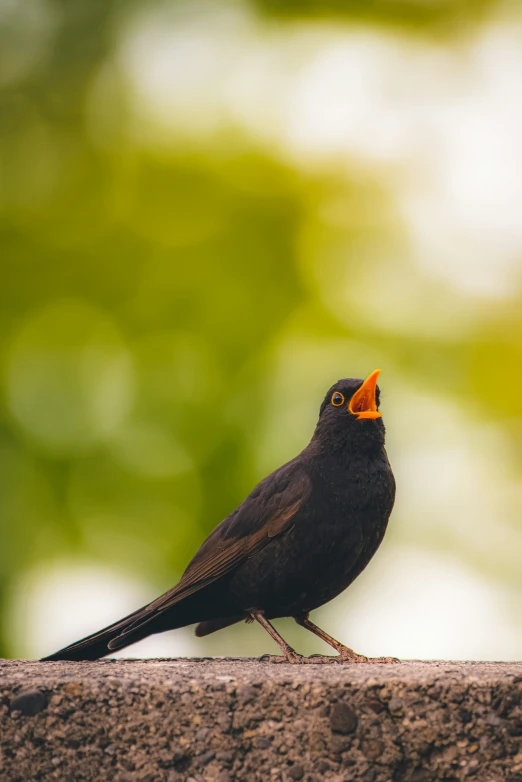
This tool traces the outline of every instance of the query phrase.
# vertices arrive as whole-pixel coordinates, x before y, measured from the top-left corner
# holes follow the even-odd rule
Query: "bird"
[[[373,557],[382,542],[395,499],[395,481],[385,448],[385,430],[380,407],[379,368],[364,379],[342,378],[330,388],[321,404],[317,424],[310,442],[300,454],[270,474],[255,487],[243,502],[213,530],[189,563],[178,584],[157,599],[119,621],[42,659],[46,661],[93,661],[124,648],[152,634],[196,624],[195,635],[201,637],[237,623],[258,621],[280,648],[281,655],[264,655],[261,659],[276,663],[332,663],[399,662],[392,657],[370,658],[356,653],[313,623],[308,614],[338,596],[357,578]],[[288,616],[331,646],[338,654],[303,656],[287,643],[270,620]]]

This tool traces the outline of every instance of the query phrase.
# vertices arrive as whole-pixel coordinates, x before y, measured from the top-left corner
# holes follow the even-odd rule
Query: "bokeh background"
[[[379,365],[389,452],[398,483],[397,503],[385,542],[366,571],[349,591],[315,614],[316,621],[362,653],[427,658],[521,659],[522,638],[522,6],[490,0],[283,0],[184,2],[97,0],[3,0],[0,4],[0,227],[0,654],[35,658],[116,619],[173,586],[202,539],[266,474],[303,448],[311,436],[323,394],[341,376],[365,376]],[[122,653],[127,656],[262,654],[274,646],[261,628],[241,625],[198,641],[189,629],[154,637]],[[303,653],[325,651],[322,643],[289,621],[276,624]]]

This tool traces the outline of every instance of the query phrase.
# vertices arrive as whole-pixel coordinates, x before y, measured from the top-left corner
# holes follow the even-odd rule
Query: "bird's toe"
[[[307,658],[290,649],[286,651],[285,655],[275,655],[265,654],[260,659],[261,662],[267,662],[273,664],[289,663],[290,664],[301,664],[307,662]]]
[[[306,662],[310,664],[329,664],[336,663],[340,662],[340,657],[338,656],[315,654],[306,658]]]
[[[366,656],[358,654],[346,647],[341,650],[338,658],[340,662],[343,662],[355,664],[363,663],[376,664],[395,664],[400,662],[398,658],[388,657],[370,658]]]
[[[357,654],[352,650],[344,646],[340,651],[338,659],[340,662],[356,664],[369,662],[369,658],[363,655]]]
[[[288,662],[287,658],[281,655],[277,655],[263,654],[259,659],[260,662],[265,662],[273,664],[276,664]]]

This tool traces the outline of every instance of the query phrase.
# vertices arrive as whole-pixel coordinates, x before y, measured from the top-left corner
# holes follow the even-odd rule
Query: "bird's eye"
[[[345,399],[342,393],[338,392],[334,392],[332,396],[331,401],[332,405],[336,406],[340,406],[344,404],[345,400]]]

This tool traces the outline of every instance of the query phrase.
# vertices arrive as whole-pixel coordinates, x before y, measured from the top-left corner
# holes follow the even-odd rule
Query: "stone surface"
[[[245,659],[106,661],[92,663],[0,661],[0,782],[19,782],[31,780],[142,782],[231,782],[238,780],[357,782],[424,782],[466,780],[481,782],[522,782],[522,663],[423,663],[290,666]]]

